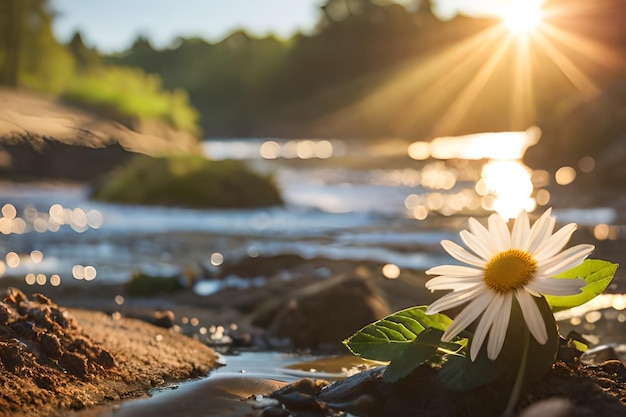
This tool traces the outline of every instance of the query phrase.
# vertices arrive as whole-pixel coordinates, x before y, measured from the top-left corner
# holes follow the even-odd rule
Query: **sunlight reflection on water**
[[[532,211],[536,208],[536,201],[532,196],[534,189],[531,179],[532,171],[520,162],[527,148],[536,144],[539,140],[541,132],[538,127],[532,127],[525,131],[515,132],[494,132],[473,134],[457,137],[444,137],[436,138],[430,142],[415,142],[408,146],[408,155],[417,160],[424,160],[430,157],[443,160],[459,159],[466,160],[487,160],[481,170],[480,178],[475,187],[476,193],[482,197],[480,204],[484,210],[497,212],[506,218],[514,218],[521,210]],[[448,190],[454,186],[454,178],[445,170],[440,168],[430,175],[437,180],[436,188]],[[449,215],[451,211],[461,211],[462,205],[456,210],[449,210],[443,213]],[[547,204],[549,199],[543,198],[542,203]]]
[[[62,282],[101,280],[125,281],[136,270],[160,276],[171,276],[198,265],[209,272],[219,269],[227,257],[229,262],[252,257],[291,254],[306,258],[323,257],[335,259],[376,261],[388,266],[381,276],[394,277],[396,269],[425,269],[446,259],[438,259],[440,239],[455,239],[467,216],[483,217],[495,209],[506,217],[515,216],[521,208],[531,211],[536,207],[549,204],[551,196],[546,187],[564,182],[575,168],[563,169],[553,175],[543,170],[532,171],[519,161],[525,150],[539,140],[539,130],[530,129],[525,132],[488,133],[409,144],[392,140],[377,145],[324,139],[283,140],[275,139],[218,140],[203,142],[204,149],[213,159],[232,158],[247,160],[253,167],[274,175],[286,201],[285,207],[247,210],[194,210],[179,208],[127,206],[89,201],[87,186],[57,186],[30,184],[1,184],[0,232],[6,236],[0,243],[0,276],[23,276],[29,285],[58,285]],[[623,226],[615,224],[617,217],[614,208],[557,210],[559,221],[588,225],[597,241],[622,239],[626,234]],[[578,164],[580,172],[593,171],[595,162],[592,158],[582,157]],[[202,244],[193,236],[203,234]],[[433,156],[456,158],[440,160]]]

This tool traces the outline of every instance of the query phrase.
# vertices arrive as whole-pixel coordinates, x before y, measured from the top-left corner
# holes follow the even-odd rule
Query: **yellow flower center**
[[[519,249],[509,249],[498,253],[489,260],[485,266],[483,279],[487,287],[499,293],[506,293],[524,286],[532,279],[537,269],[537,262],[529,253]]]

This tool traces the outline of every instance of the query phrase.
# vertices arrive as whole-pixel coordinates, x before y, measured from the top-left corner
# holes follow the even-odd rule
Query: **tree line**
[[[565,40],[551,39],[553,51],[530,44],[536,51],[519,63],[519,46],[502,52],[497,63],[491,63],[489,53],[483,58],[473,53],[489,48],[487,44],[469,42],[498,24],[498,19],[458,16],[446,22],[436,18],[430,1],[417,0],[407,5],[382,0],[328,0],[319,8],[317,28],[310,34],[296,33],[289,40],[270,36],[258,38],[238,30],[217,43],[198,38],[179,39],[169,48],[155,49],[147,38],[139,37],[127,51],[106,56],[84,45],[79,33],[65,46],[55,41],[49,26],[54,16],[47,0],[0,0],[0,81],[4,84],[62,91],[69,78],[91,73],[91,82],[73,87],[74,96],[85,95],[84,90],[97,90],[98,71],[116,67],[117,72],[108,83],[124,84],[125,78],[136,80],[133,96],[141,96],[142,89],[162,98],[161,117],[174,113],[172,108],[185,109],[188,124],[199,123],[205,137],[280,136],[327,136],[370,137],[401,136],[410,139],[427,139],[434,134],[459,134],[490,130],[524,129],[534,123],[544,130],[544,141],[566,159],[614,142],[626,126],[625,62],[626,58],[626,1],[597,0],[591,5],[586,0],[547,0],[543,6],[556,10],[551,23],[561,32],[574,34]],[[520,65],[529,70],[532,87],[524,99],[531,100],[532,108],[521,121],[511,117],[512,110],[529,105],[514,93]],[[470,102],[468,91],[480,84],[482,73],[491,66],[492,72]],[[581,79],[595,92],[580,91]],[[455,113],[466,100],[463,117]],[[454,48],[463,44],[473,45],[465,50]],[[446,56],[446,65],[435,64]]]

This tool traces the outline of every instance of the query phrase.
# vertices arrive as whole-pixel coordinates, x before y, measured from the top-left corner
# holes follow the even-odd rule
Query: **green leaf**
[[[411,373],[416,368],[421,364],[429,360],[436,352],[441,342],[442,330],[430,328],[419,334],[416,339],[409,343],[402,349],[398,353],[387,367],[383,375],[383,379],[388,382],[395,382]]]
[[[426,306],[418,306],[402,310],[366,326],[343,342],[353,354],[368,359],[380,361],[390,361],[399,356],[406,347],[421,333],[428,328],[437,329],[444,331],[453,321],[444,314],[425,315]]]
[[[469,356],[446,356],[446,360],[440,372],[440,376],[443,383],[449,388],[458,391],[467,391],[484,385],[493,381],[504,372],[499,362],[489,360],[486,353],[486,349],[482,349],[474,362],[472,362]]]
[[[601,294],[608,286],[613,278],[618,265],[602,260],[595,260],[587,259],[577,266],[554,276],[553,278],[570,279],[579,277],[584,280],[586,284],[580,293],[572,296],[545,296],[545,297],[553,313],[581,305]]]

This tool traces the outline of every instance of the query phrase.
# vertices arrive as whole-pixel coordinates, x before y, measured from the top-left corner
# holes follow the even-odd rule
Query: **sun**
[[[500,11],[500,16],[506,28],[513,34],[518,35],[531,33],[538,27],[542,20],[543,16],[543,11],[541,7],[542,0],[512,0]]]

